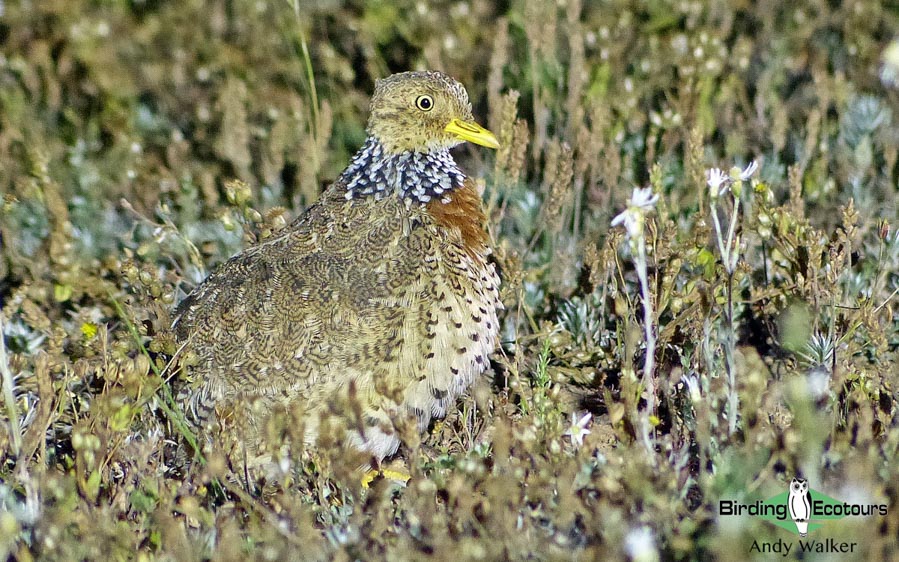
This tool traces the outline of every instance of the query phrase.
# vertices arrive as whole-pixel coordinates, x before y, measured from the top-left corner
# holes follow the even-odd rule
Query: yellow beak
[[[454,135],[461,140],[470,142],[493,149],[498,149],[500,145],[496,137],[493,133],[474,122],[458,119],[454,119],[443,129],[448,133]]]

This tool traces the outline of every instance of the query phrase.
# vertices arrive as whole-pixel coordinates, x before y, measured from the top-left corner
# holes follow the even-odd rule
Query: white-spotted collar
[[[435,150],[428,152],[405,152],[397,154],[388,154],[374,137],[369,137],[340,176],[340,180],[346,185],[346,199],[353,199],[371,196],[380,199],[392,193],[397,193],[409,206],[413,203],[427,203],[433,200],[445,200],[452,190],[462,187],[465,176],[455,163],[448,149]]]

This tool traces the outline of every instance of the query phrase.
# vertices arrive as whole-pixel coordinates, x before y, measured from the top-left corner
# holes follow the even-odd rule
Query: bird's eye
[[[417,108],[423,111],[430,111],[433,107],[434,102],[432,97],[428,95],[422,95],[415,99],[417,100],[415,102]]]

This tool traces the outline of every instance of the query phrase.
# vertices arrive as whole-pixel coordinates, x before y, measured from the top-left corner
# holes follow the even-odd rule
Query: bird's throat
[[[465,176],[455,163],[448,149],[425,152],[412,151],[399,153],[390,153],[373,137],[369,137],[341,175],[340,180],[346,187],[346,199],[369,197],[380,199],[393,193],[409,203],[425,204],[445,198],[453,191],[462,187]]]

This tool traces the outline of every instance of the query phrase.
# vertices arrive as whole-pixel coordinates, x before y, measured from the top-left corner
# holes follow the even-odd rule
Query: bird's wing
[[[173,326],[176,334],[197,355],[198,363],[191,370],[191,388],[214,401],[232,394],[302,396],[307,389],[338,377],[364,372],[363,366],[389,364],[401,345],[405,326],[424,324],[421,307],[417,306],[425,272],[421,268],[425,255],[434,254],[430,237],[415,234],[422,226],[413,222],[400,201],[370,199],[350,201],[332,195],[328,204],[315,205],[279,237],[242,252],[225,263],[179,305]]]

